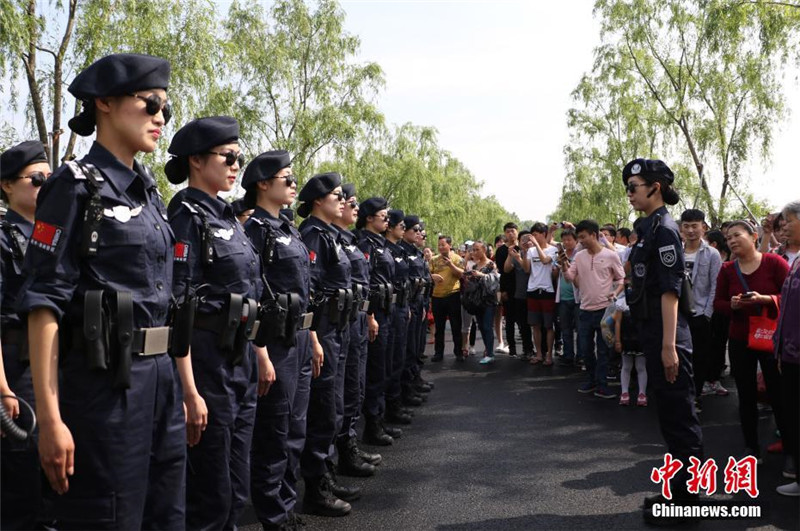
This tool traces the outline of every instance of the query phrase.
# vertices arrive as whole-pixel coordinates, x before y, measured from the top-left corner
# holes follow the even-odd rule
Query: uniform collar
[[[121,193],[126,192],[132,183],[138,178],[142,181],[145,189],[148,189],[155,184],[145,171],[143,167],[138,161],[134,161],[134,170],[126,166],[102,145],[95,141],[92,146],[87,156],[88,161],[101,171],[114,188]]]
[[[416,254],[420,252],[416,246],[401,239],[399,243],[400,246],[409,254]]]
[[[5,220],[9,223],[17,227],[24,235],[29,240],[31,236],[33,231],[33,224],[28,221],[19,214],[13,210],[9,208],[6,213]]]
[[[218,198],[213,198],[209,195],[201,190],[189,186],[186,190],[186,196],[203,206],[217,218],[224,219],[233,216],[233,211],[229,204],[223,200]]]
[[[381,246],[385,246],[388,242],[383,235],[375,233],[365,229],[363,233],[367,238]]]
[[[313,215],[310,215],[304,222],[310,225],[321,228],[325,230],[335,236],[339,235],[336,229],[332,224],[325,223],[323,220]]]
[[[344,241],[350,245],[354,244],[356,240],[355,236],[350,230],[342,228],[338,226],[334,225],[337,231],[341,236]]]

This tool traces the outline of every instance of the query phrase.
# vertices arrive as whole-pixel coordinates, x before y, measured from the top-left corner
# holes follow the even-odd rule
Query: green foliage
[[[665,159],[672,167],[685,165],[682,193],[692,196],[692,203],[706,210],[714,223],[727,216],[729,187],[743,188],[746,184],[739,179],[741,167],[754,155],[769,158],[773,127],[784,115],[782,67],[798,52],[797,31],[800,26],[800,8],[770,2],[733,2],[725,0],[597,0],[595,10],[601,21],[603,42],[595,51],[595,64],[590,75],[585,76],[573,94],[577,107],[570,111],[571,140],[565,151],[569,172],[558,214],[594,213],[613,218],[625,214],[620,196],[608,174],[619,176],[623,164],[636,156]]]
[[[355,184],[358,196],[362,200],[372,196],[386,197],[391,206],[420,216],[426,223],[429,234],[446,233],[457,241],[480,238],[492,242],[507,221],[517,221],[516,216],[506,211],[493,196],[486,198],[480,196],[480,185],[466,167],[438,145],[435,129],[407,124],[390,130],[384,129],[373,132],[367,141],[341,148],[334,158],[319,165],[318,171],[336,171],[343,175],[344,179]]]

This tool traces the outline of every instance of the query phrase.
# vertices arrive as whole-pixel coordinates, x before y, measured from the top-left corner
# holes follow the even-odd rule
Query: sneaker
[[[594,396],[599,398],[606,399],[611,399],[616,398],[617,394],[613,392],[607,388],[600,388],[594,392]]]
[[[468,350],[468,355],[474,355],[476,352],[474,346],[470,346]]]
[[[646,407],[648,404],[647,396],[643,393],[639,393],[638,397],[637,398],[637,406]]]
[[[793,457],[788,455],[785,458],[784,469],[783,467],[782,475],[784,478],[791,479],[796,479],[797,477]]]
[[[478,362],[483,365],[489,364],[495,362],[494,357],[489,356],[485,356]]]
[[[630,396],[628,392],[623,392],[620,396],[619,405],[622,406],[628,406],[630,403]]]
[[[495,353],[509,354],[509,350],[508,346],[504,344],[499,344],[495,349]]]
[[[705,382],[702,387],[701,396],[708,396],[714,394],[715,392],[711,383],[707,382]]]
[[[579,387],[578,392],[581,393],[585,394],[592,393],[596,390],[596,384],[590,383],[586,383]]]
[[[786,496],[793,497],[800,497],[800,486],[797,482],[793,482],[788,484],[777,487],[776,490],[779,494]]]
[[[729,396],[729,391],[720,384],[718,380],[711,383],[711,389],[715,395],[720,396]]]

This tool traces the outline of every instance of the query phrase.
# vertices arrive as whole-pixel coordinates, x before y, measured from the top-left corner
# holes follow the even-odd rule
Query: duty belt
[[[394,300],[398,306],[404,306],[408,303],[410,296],[411,280],[400,282],[395,285],[393,290]]]
[[[133,330],[131,334],[131,354],[143,357],[156,356],[168,353],[172,331],[171,327],[166,326],[162,327],[153,327]],[[84,336],[83,327],[73,327],[72,332],[72,348],[75,350],[82,350],[86,348],[87,340]]]

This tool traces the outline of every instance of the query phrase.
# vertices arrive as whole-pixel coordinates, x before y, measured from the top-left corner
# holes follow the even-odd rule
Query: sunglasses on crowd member
[[[422,230],[419,226],[415,226],[407,230],[411,230],[418,233],[422,231]]]
[[[293,174],[289,174],[291,175],[286,175],[274,178],[281,178],[285,179],[286,185],[287,187],[291,187],[293,184],[297,184],[298,182],[297,177]]]
[[[232,166],[238,162],[240,168],[244,166],[245,162],[245,157],[242,152],[237,153],[233,151],[221,152],[209,151],[206,153],[218,155],[225,158],[225,164],[228,166]]]
[[[37,187],[41,187],[47,179],[51,174],[47,174],[40,172],[33,172],[27,175],[18,177],[21,179],[30,179],[32,186]]]
[[[358,208],[359,204],[355,199],[351,199],[345,204],[348,206],[352,209]]]
[[[146,111],[149,115],[154,116],[160,112],[162,112],[165,125],[168,124],[172,116],[171,105],[168,101],[164,101],[161,97],[155,94],[151,94],[147,96],[132,93],[130,96],[141,100],[146,103]]]
[[[630,182],[625,186],[626,193],[635,194],[637,188],[643,186],[649,186],[649,184],[647,183],[640,183],[638,184]]]
[[[345,194],[341,191],[337,192],[331,192],[330,195],[332,195],[340,202],[344,201],[345,199]]]

